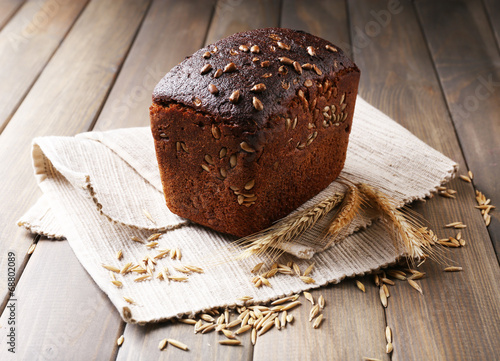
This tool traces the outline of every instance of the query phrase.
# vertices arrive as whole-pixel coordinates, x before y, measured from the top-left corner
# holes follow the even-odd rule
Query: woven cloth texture
[[[43,196],[19,221],[19,225],[50,238],[66,238],[80,262],[118,310],[125,322],[155,322],[214,308],[242,304],[237,299],[243,296],[251,296],[256,304],[331,283],[338,283],[344,278],[367,273],[393,263],[404,254],[393,246],[393,242],[380,222],[365,215],[355,219],[344,239],[325,250],[317,241],[318,227],[307,232],[297,241],[287,247],[287,252],[280,259],[280,263],[296,262],[302,271],[314,261],[315,265],[312,274],[315,284],[306,284],[296,276],[278,274],[270,279],[272,287],[254,288],[250,271],[258,262],[266,262],[263,269],[270,266],[269,260],[257,256],[236,262],[232,243],[236,238],[199,226],[170,212],[165,205],[150,128],[130,128],[109,131],[84,133],[71,137],[42,137],[33,140],[33,167]],[[345,166],[341,175],[350,181],[367,183],[394,198],[400,206],[428,196],[456,174],[457,164],[421,141],[386,115],[358,97]],[[161,249],[181,249],[182,259],[161,258],[157,260],[153,279],[135,283],[136,273],[116,274],[116,279],[124,284],[119,289],[111,283],[109,272],[101,266],[105,264],[121,268],[128,262],[138,264],[147,255],[155,256]],[[168,267],[171,275],[184,276],[172,267],[192,264],[204,268],[204,273],[190,274],[186,282],[165,281],[156,278],[158,271]],[[334,181],[329,187],[303,205],[299,209],[313,205],[333,193],[344,190],[344,185]],[[156,248],[148,249],[145,245],[131,240],[132,235],[144,240],[157,231],[162,233]],[[120,249],[124,254],[120,261],[115,256]],[[134,300],[134,304],[126,303],[124,296]]]

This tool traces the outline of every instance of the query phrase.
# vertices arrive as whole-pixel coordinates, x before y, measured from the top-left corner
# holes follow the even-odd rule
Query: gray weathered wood
[[[500,296],[498,286],[499,268],[490,239],[478,212],[474,208],[474,191],[471,185],[462,181],[454,180],[449,186],[458,191],[457,200],[436,197],[425,204],[418,204],[413,207],[427,218],[430,226],[442,238],[457,234],[455,230],[443,229],[443,225],[459,219],[469,226],[463,233],[468,242],[466,247],[445,252],[446,264],[427,262],[423,268],[429,277],[419,282],[424,291],[423,297],[407,284],[398,282],[396,287],[391,287],[391,296],[386,314],[388,323],[394,330],[394,347],[393,360],[421,359],[446,360],[452,359],[467,360],[476,358],[493,359],[499,348]],[[367,100],[387,113],[429,144],[457,161],[463,169],[464,161],[428,51],[411,2],[403,1],[384,27],[380,25],[380,32],[367,37],[365,43],[358,43],[359,47],[355,52],[355,60],[362,71],[360,92]],[[362,37],[357,29],[366,30],[369,23],[375,20],[373,13],[380,14],[387,9],[387,1],[355,1],[349,2],[354,44],[356,35]],[[457,264],[464,267],[464,272],[451,274],[442,272],[445,265]],[[407,34],[412,34],[410,42]]]
[[[121,361],[150,360],[154,359],[163,360],[177,360],[181,361],[186,360],[252,360],[252,347],[250,343],[249,332],[236,337],[242,342],[242,346],[227,346],[218,344],[219,340],[228,339],[220,333],[214,331],[204,334],[194,334],[194,326],[178,323],[165,322],[167,323],[145,325],[147,326],[127,325],[124,335],[125,341],[118,354],[117,361]],[[160,341],[165,338],[169,338],[177,340],[187,345],[189,350],[185,351],[178,349],[170,344],[161,352],[158,347]]]
[[[4,128],[13,113],[17,108],[47,63],[66,35],[88,0],[68,1],[61,5],[51,0],[44,1],[29,1],[21,8],[0,33],[0,95],[0,131]]]
[[[0,130],[2,130],[51,57],[62,41],[88,0],[70,1],[60,5],[52,0],[44,1],[30,1],[25,4],[21,8],[0,33],[0,95]]]
[[[429,47],[465,158],[468,167],[475,175],[473,182],[476,188],[484,193],[493,205],[500,205],[500,140],[498,136],[500,132],[500,54],[482,5],[480,1],[456,1],[445,5],[441,2],[419,1],[416,5]],[[491,213],[490,234],[498,257],[500,257],[500,216],[498,211]],[[436,14],[445,12],[449,13],[445,21],[438,21]],[[461,173],[467,173],[465,166]]]
[[[233,1],[223,0],[219,0],[213,18],[212,25],[208,31],[206,42],[207,45],[225,37],[235,33],[258,28],[275,27],[279,26],[280,12],[280,1],[276,0],[269,1],[261,0],[251,1],[237,0]]]
[[[292,312],[296,319],[293,324],[281,331],[273,329],[258,340],[254,352],[254,358],[258,360],[269,358],[275,360],[330,360],[360,360],[364,357],[372,357],[388,361],[388,356],[384,354],[385,346],[383,332],[385,328],[385,317],[383,308],[378,297],[378,291],[369,280],[368,276],[362,279],[368,293],[362,293],[355,285],[354,280],[346,280],[339,284],[310,292],[316,300],[322,294],[328,302],[323,312],[325,319],[319,329],[314,329],[308,320],[311,304],[302,297],[303,305]],[[349,44],[349,35],[346,10],[344,1],[323,1],[312,4],[308,1],[284,1],[281,24],[285,27],[303,30],[327,39],[342,47]]]
[[[114,345],[119,324],[119,316],[105,294],[100,291],[86,271],[82,267],[66,241],[41,240],[27,265],[15,291],[16,304],[16,360],[81,360],[84,354],[86,359],[108,359]],[[10,313],[8,308],[0,317],[0,340],[6,340],[8,320]],[[11,356],[4,345],[0,348],[0,359],[9,361]]]
[[[1,212],[2,241],[0,245],[0,254],[5,255],[9,249],[17,254],[17,265],[20,270],[27,259],[26,253],[33,236],[16,226],[16,220],[40,195],[33,178],[30,156],[30,145],[33,137],[44,135],[72,135],[89,129],[93,122],[125,56],[148,7],[148,1],[130,1],[94,1],[87,7],[36,82],[0,137],[0,170],[3,176],[0,200],[3,205]],[[39,352],[51,346],[50,335],[58,335],[70,321],[75,325],[82,325],[74,330],[75,339],[70,342],[62,342],[59,346],[60,355],[71,354],[74,348],[91,350],[110,356],[113,350],[102,336],[116,333],[121,324],[118,314],[112,311],[110,303],[79,265],[76,259],[71,259],[69,245],[65,242],[41,242],[38,246],[28,268],[36,271],[28,273],[18,291],[19,300],[28,300],[38,294],[36,305],[28,303],[21,307],[26,325],[22,331],[23,339],[34,339],[44,334],[43,342],[34,343],[29,352]],[[74,312],[89,295],[96,295],[96,308],[106,310],[110,322],[100,324],[105,318],[99,312],[91,314]],[[64,295],[64,308],[49,296],[59,292]],[[57,272],[50,272],[53,261],[63,268]],[[0,294],[5,295],[7,284],[3,281],[0,286]],[[1,257],[1,268],[6,269],[7,257]],[[98,325],[101,333],[87,332],[87,328],[93,329]],[[37,283],[44,292],[32,293],[32,289],[37,289]],[[46,270],[41,278],[39,269]],[[37,319],[36,327],[32,322]],[[94,333],[96,337],[88,337]]]
[[[488,17],[490,26],[491,26],[495,36],[498,49],[500,50],[500,2],[493,0],[483,0],[484,5],[486,14]]]
[[[7,0],[0,2],[0,29],[4,28],[3,27],[11,18],[22,5],[25,0]]]

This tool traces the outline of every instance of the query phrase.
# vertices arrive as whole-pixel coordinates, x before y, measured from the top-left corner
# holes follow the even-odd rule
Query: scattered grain
[[[311,322],[319,313],[319,305],[315,305],[310,311],[309,316],[309,322]]]
[[[318,329],[323,319],[323,314],[320,314],[316,319],[313,324],[313,328]]]
[[[114,266],[105,264],[102,264],[102,267],[108,270],[116,273],[120,273],[120,269]]]
[[[166,338],[160,341],[158,346],[159,350],[163,350],[167,345],[168,344],[168,340]]]
[[[315,264],[315,262],[312,263],[308,266],[304,272],[303,276],[304,276],[308,277],[311,272]]]
[[[446,267],[444,270],[444,271],[449,272],[454,272],[463,271],[463,268],[462,267],[454,266],[449,266],[451,267]]]
[[[392,331],[390,327],[388,326],[386,326],[385,333],[387,343],[392,343]]]
[[[183,350],[186,351],[188,350],[188,346],[179,341],[172,339],[167,339],[168,343],[171,344],[171,345]]]
[[[412,287],[418,291],[419,293],[423,294],[423,292],[421,288],[418,284],[418,283],[413,280],[413,279],[409,279],[407,280],[411,287]]]
[[[230,345],[234,346],[237,345],[241,345],[241,341],[239,340],[233,339],[229,339],[227,340],[219,340],[219,344],[224,345]]]
[[[144,244],[144,241],[135,236],[131,236],[133,237],[130,237],[132,241]]]
[[[359,289],[363,292],[366,292],[364,284],[358,280],[356,280],[356,284]]]
[[[27,254],[30,255],[33,253],[36,247],[36,243],[33,243],[29,248]]]
[[[325,305],[325,300],[323,296],[324,295],[320,295],[318,299],[318,303],[319,307],[321,310],[324,309]]]
[[[382,287],[380,287],[379,290],[379,294],[382,305],[386,308],[388,304],[388,302],[386,294]]]
[[[306,299],[307,300],[313,305],[315,305],[315,302],[313,296],[308,292],[304,291],[303,294]]]
[[[124,336],[122,334],[117,340],[116,342],[118,346],[121,346],[123,344],[124,340]]]

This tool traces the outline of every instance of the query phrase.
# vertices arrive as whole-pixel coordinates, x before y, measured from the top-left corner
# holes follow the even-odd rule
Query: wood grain
[[[468,242],[466,247],[445,252],[446,264],[428,262],[423,268],[429,277],[419,282],[424,292],[423,297],[407,284],[399,283],[391,291],[389,306],[386,312],[388,324],[392,327],[395,335],[393,360],[422,359],[445,360],[453,359],[466,360],[477,358],[492,359],[500,346],[498,325],[500,314],[498,282],[499,268],[490,239],[478,212],[474,208],[474,191],[471,185],[462,181],[455,180],[448,185],[459,192],[456,200],[435,197],[425,204],[415,204],[413,209],[422,213],[439,237],[453,236],[457,231],[442,228],[444,224],[459,220],[469,225],[463,233]],[[355,54],[355,59],[362,72],[360,91],[362,96],[397,120],[426,142],[454,159],[463,167],[464,161],[433,67],[432,63],[411,2],[403,1],[399,12],[392,15],[386,26],[375,36],[369,36]],[[353,41],[359,33],[356,29],[366,30],[370,21],[375,21],[373,13],[379,14],[387,8],[387,1],[355,1],[349,2],[350,8]],[[464,267],[464,273],[444,273],[443,268],[451,263]],[[412,34],[410,42],[408,34]]]
[[[59,360],[82,359],[82,354],[87,359],[108,359],[114,345],[116,333],[120,320],[118,313],[105,295],[100,290],[80,264],[67,241],[42,240],[28,263],[18,284],[15,292],[16,304],[16,333],[17,337],[16,354],[17,360]],[[6,340],[9,312],[4,312],[0,320],[0,340]],[[11,360],[6,347],[0,347],[0,360]],[[67,268],[68,264],[75,265]]]
[[[107,130],[117,128],[136,126],[149,126],[149,107],[151,103],[151,95],[155,86],[171,68],[203,46],[203,42],[215,3],[215,1],[192,1],[188,2],[168,1],[154,1],[133,46],[124,64],[121,72],[113,88],[95,125],[94,130]]]
[[[345,1],[341,0],[330,1],[326,0],[315,1],[313,2],[305,0],[284,0],[282,6],[281,25],[286,28],[290,28],[298,30],[302,30],[323,38],[335,44],[344,50],[350,49],[350,36],[348,30],[348,18],[346,8]]]
[[[88,0],[82,0],[67,2],[61,5],[54,0],[47,0],[43,1],[29,1],[20,9],[0,33],[0,95],[0,131],[4,128],[13,113],[17,108],[47,63],[86,4]]]
[[[313,329],[312,322],[308,321],[312,305],[302,296],[298,299],[303,303],[300,307],[290,311],[294,316],[294,321],[281,330],[273,329],[258,339],[254,352],[254,360],[261,360],[269,359],[280,360],[362,360],[364,356],[383,360],[389,360],[389,356],[385,354],[385,341],[384,337],[385,323],[384,311],[379,299],[378,290],[374,285],[371,277],[363,277],[359,279],[365,284],[366,294],[359,290],[353,280],[345,280],[337,285],[333,285],[311,292],[316,302],[321,294],[327,302],[323,311],[324,319],[319,329]]]
[[[4,254],[8,249],[14,250],[19,256],[26,253],[32,238],[27,232],[16,225],[16,221],[35,201],[40,194],[36,185],[31,164],[31,142],[34,137],[46,135],[71,135],[88,130],[100,108],[100,103],[104,99],[133,38],[136,29],[147,7],[147,2],[113,2],[93,2],[81,16],[64,42],[36,82],[0,137],[0,172],[3,176],[2,181],[3,190],[0,194],[0,201],[3,206],[0,210],[3,241],[0,245],[0,254]],[[6,284],[0,284],[0,294],[5,294]],[[5,267],[5,260],[2,256],[0,260],[0,267]],[[116,17],[112,21],[107,16]],[[89,27],[93,27],[93,32],[89,32]]]
[[[421,1],[416,3],[430,51],[435,65],[468,167],[475,174],[474,185],[488,197],[494,205],[500,205],[500,185],[498,181],[500,177],[500,122],[497,117],[500,112],[500,55],[486,15],[480,1],[456,1],[446,5],[446,10],[449,14],[444,22],[436,21],[436,14],[445,11],[442,2]],[[500,212],[492,212],[492,218],[489,230],[497,255],[500,259]],[[467,168],[462,168],[464,174]]]
[[[500,2],[493,0],[483,0],[484,5],[486,14],[489,20],[489,24],[492,28],[493,32],[495,36],[498,49],[500,50]]]
[[[279,26],[280,12],[280,0],[258,0],[254,1],[234,0],[219,0],[217,3],[211,26],[208,32],[206,40],[206,45],[213,43],[218,40],[238,32],[259,28],[271,27],[275,27]]]
[[[22,5],[25,0],[5,0],[0,2],[0,29],[4,28],[3,27],[11,18]]]
[[[217,341],[227,339],[223,334],[214,331],[204,334],[194,334],[194,330],[193,326],[184,324],[167,322],[160,324],[152,324],[144,326],[132,325],[127,325],[124,335],[125,341],[118,354],[117,361],[152,360],[151,359],[184,361],[193,360],[252,360],[252,347],[250,343],[250,336],[249,332],[236,337],[242,342],[242,346],[229,346],[219,345]],[[171,338],[179,341],[187,345],[189,349],[188,351],[181,350],[169,344],[162,352],[158,348],[159,342],[165,338]]]
[[[72,135],[89,129],[93,122],[125,57],[148,6],[148,1],[103,1],[90,3],[34,85],[0,137],[0,170],[3,176],[3,191],[0,196],[3,205],[1,212],[2,241],[0,245],[0,254],[5,255],[9,249],[17,254],[17,266],[20,270],[27,259],[26,252],[34,237],[18,227],[16,221],[36,199],[39,195],[32,172],[30,156],[30,143],[35,136],[50,135]],[[108,319],[98,312],[91,315],[77,311],[80,304],[91,295],[96,296],[96,307],[109,317],[109,332],[116,333],[121,324],[117,313],[110,312],[110,303],[74,258],[70,258],[71,250],[66,242],[40,242],[28,266],[35,271],[27,274],[18,292],[20,300],[38,296],[35,302],[21,306],[24,320],[40,320],[35,325],[31,324],[23,329],[23,339],[36,339],[42,332],[44,339],[33,346],[40,352],[52,347],[50,335],[60,335],[70,321],[74,328],[72,341],[59,343],[60,355],[72,354],[74,348],[92,350],[107,360],[112,354],[113,350],[100,332],[93,332],[103,338],[90,337],[87,329],[101,328],[101,322]],[[0,262],[0,269],[6,269],[7,258],[2,255]],[[53,273],[52,262],[56,262],[64,269]],[[0,286],[0,294],[5,295],[7,284],[3,281]],[[66,297],[55,299],[50,296],[59,292]],[[41,281],[39,269],[46,270]],[[109,336],[107,324],[101,329]],[[39,288],[44,292],[31,293]],[[65,277],[65,269],[69,277]]]
[[[273,330],[258,339],[254,352],[254,359],[266,359],[266,355],[272,355],[272,360],[317,360],[324,359],[347,360],[360,360],[364,357],[373,357],[382,360],[390,360],[385,353],[385,345],[383,333],[385,329],[385,317],[383,307],[380,302],[377,290],[369,280],[366,276],[363,280],[367,290],[365,295],[355,285],[354,280],[346,280],[338,285],[334,285],[311,292],[315,300],[322,294],[328,302],[323,312],[325,319],[320,329],[313,329],[308,319],[311,305],[301,297],[303,306],[292,312],[297,319],[283,331]],[[305,1],[284,1],[281,23],[284,27],[304,30],[318,36],[326,38],[336,44],[349,45],[349,35],[345,5],[343,1],[310,3]]]

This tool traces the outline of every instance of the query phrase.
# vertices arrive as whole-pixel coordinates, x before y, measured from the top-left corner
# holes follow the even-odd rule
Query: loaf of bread
[[[344,165],[360,73],[356,65],[337,47],[325,40],[304,32],[278,28],[267,28],[238,33],[221,40],[198,51],[173,68],[155,87],[150,114],[152,132],[167,206],[176,214],[218,231],[238,236],[245,236],[268,227],[277,220],[285,216],[329,185],[339,174]]]

